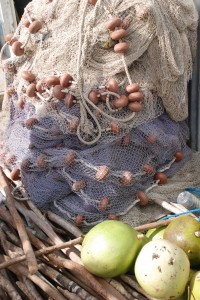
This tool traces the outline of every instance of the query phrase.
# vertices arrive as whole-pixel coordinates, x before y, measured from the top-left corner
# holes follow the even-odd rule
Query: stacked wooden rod
[[[5,300],[9,299],[18,300],[25,299],[36,300],[49,299],[62,300],[66,299],[73,300],[79,300],[84,299],[89,300],[102,299],[111,300],[137,300],[153,299],[142,290],[137,283],[133,275],[124,275],[116,279],[105,279],[99,278],[89,273],[82,264],[80,257],[80,252],[83,235],[79,228],[51,212],[47,212],[45,216],[41,213],[30,199],[25,201],[16,201],[12,195],[13,184],[0,167],[0,183],[1,189],[6,198],[5,204],[0,206],[0,299]],[[171,220],[166,220],[144,225],[137,228],[140,231],[144,231],[150,228],[162,226],[168,224]]]

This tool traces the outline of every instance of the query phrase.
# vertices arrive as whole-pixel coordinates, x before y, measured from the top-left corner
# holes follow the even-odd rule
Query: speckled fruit
[[[183,250],[174,244],[166,240],[156,240],[148,243],[143,247],[138,256],[136,260],[135,267],[135,275],[137,280],[140,285],[148,295],[157,299],[167,300],[172,299],[170,300],[176,299],[184,293],[189,278],[190,268],[190,264],[187,256]]]

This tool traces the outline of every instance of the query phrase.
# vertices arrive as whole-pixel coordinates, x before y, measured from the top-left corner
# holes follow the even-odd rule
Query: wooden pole
[[[37,262],[30,242],[23,222],[19,214],[16,209],[14,199],[12,195],[6,180],[3,174],[2,168],[0,168],[0,184],[4,191],[6,196],[6,204],[12,216],[18,232],[20,239],[22,243],[23,250],[26,256],[29,270],[30,274],[34,274],[38,269]]]
[[[71,241],[67,242],[52,246],[45,248],[39,250],[34,253],[36,257],[49,254],[50,253],[56,250],[59,250],[74,246],[75,245],[82,242],[82,237],[80,237],[76,239]],[[23,261],[26,260],[26,256],[25,255],[21,255],[23,256],[16,257],[5,262],[0,264],[0,270],[8,267],[12,265]]]

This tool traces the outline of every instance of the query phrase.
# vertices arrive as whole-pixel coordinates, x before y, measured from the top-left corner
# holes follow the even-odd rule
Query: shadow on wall
[[[22,15],[24,11],[25,6],[31,1],[29,0],[14,0],[15,6],[19,19],[21,19]]]
[[[0,17],[0,49],[4,43],[4,39],[3,24],[1,18],[1,14]]]
[[[199,13],[199,24],[197,34],[197,51],[196,60],[193,68],[193,72],[192,81],[190,82],[189,89],[189,115],[190,137],[190,147],[195,150],[200,151],[200,0],[196,0],[193,2],[195,2],[197,9]]]

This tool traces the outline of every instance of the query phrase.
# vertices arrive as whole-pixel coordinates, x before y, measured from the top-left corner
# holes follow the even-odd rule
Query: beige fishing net
[[[16,56],[4,62],[7,84],[10,96],[7,105],[10,115],[2,152],[2,159],[16,175],[20,173],[22,182],[30,196],[43,211],[50,209],[82,226],[89,226],[105,219],[123,215],[123,219],[135,225],[162,213],[159,209],[152,215],[152,205],[140,208],[138,202],[146,202],[160,194],[164,197],[167,190],[171,196],[170,201],[175,195],[176,180],[165,186],[156,187],[166,176],[171,177],[191,158],[191,152],[186,143],[189,136],[186,120],[188,113],[187,84],[191,76],[193,60],[195,55],[197,16],[193,0],[111,0],[83,1],[73,0],[33,0],[26,8],[22,19],[10,43]],[[111,22],[118,17],[118,24],[111,28]],[[120,32],[124,34],[119,38],[112,38]],[[161,177],[155,176],[158,172],[162,173]],[[178,188],[184,188],[185,181]],[[131,92],[126,88],[131,85]],[[183,173],[188,171],[187,167]]]

